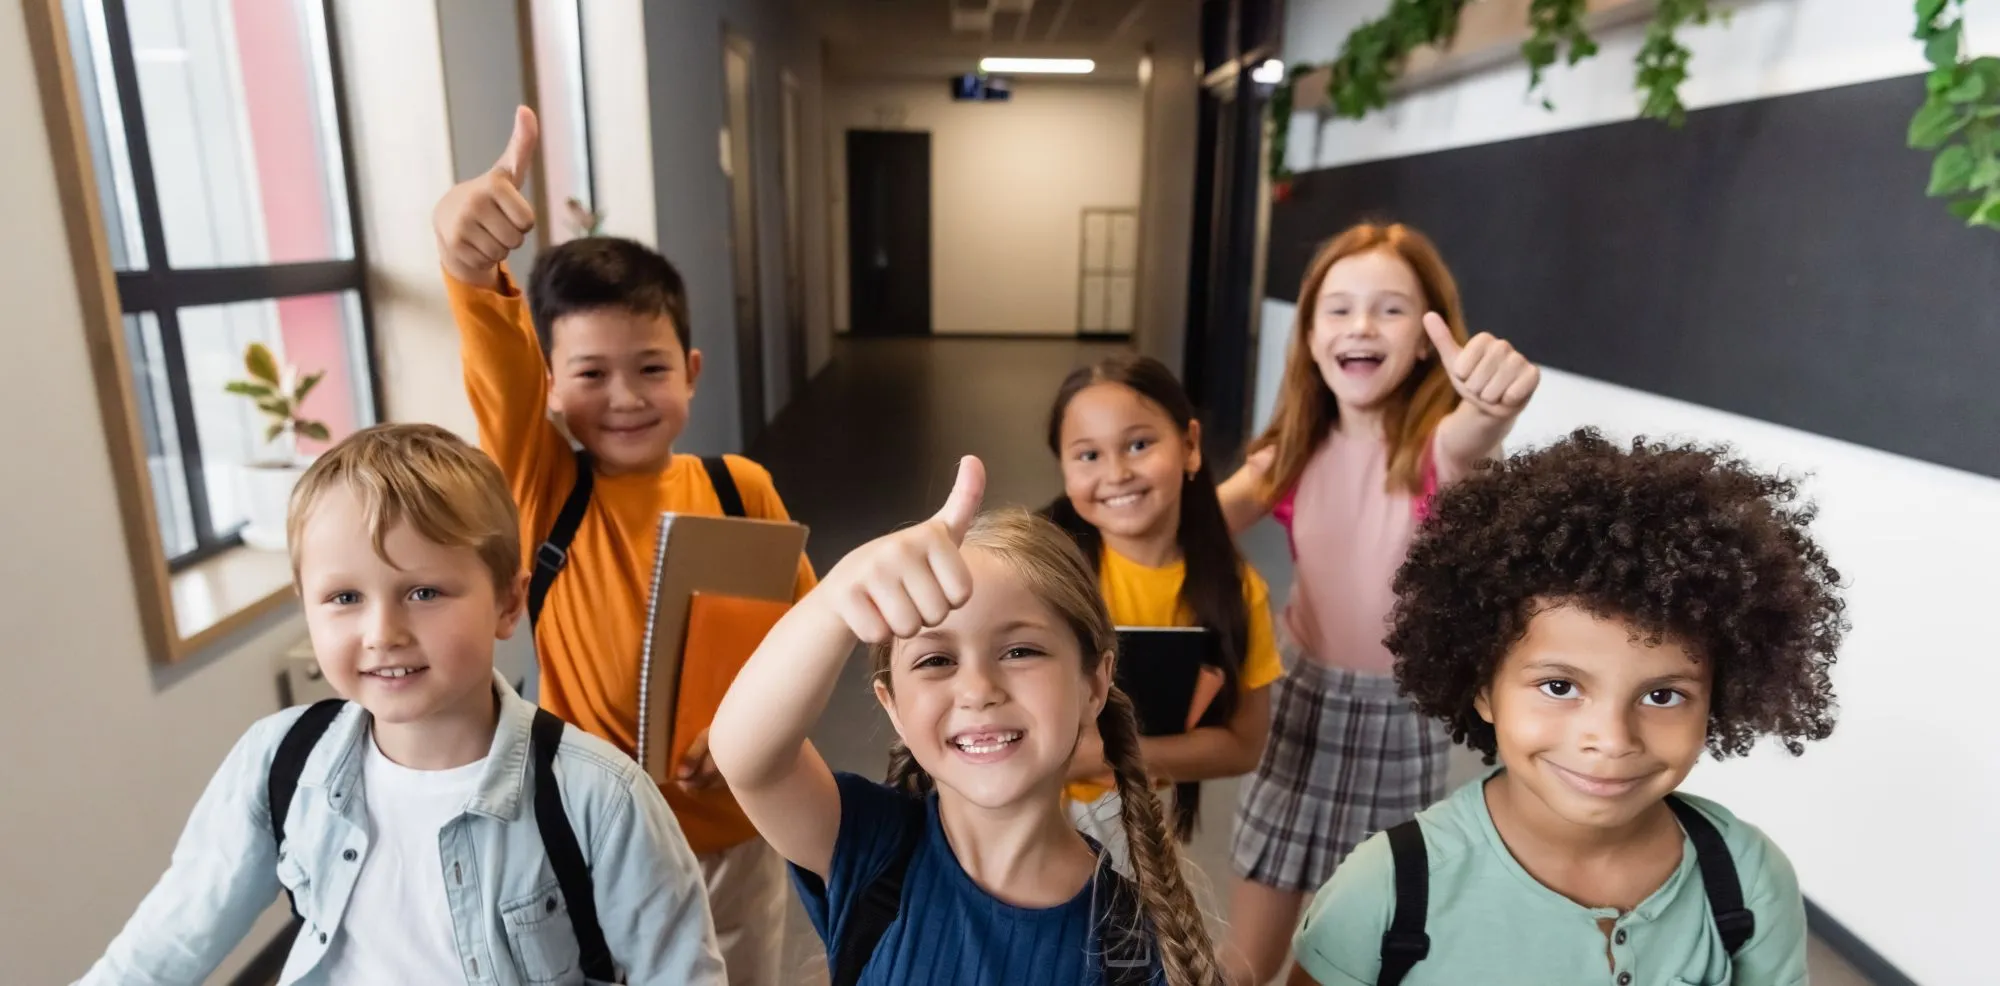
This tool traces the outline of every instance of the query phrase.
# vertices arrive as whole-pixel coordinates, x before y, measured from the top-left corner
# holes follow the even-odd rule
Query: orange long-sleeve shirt
[[[678,454],[660,474],[595,476],[592,498],[570,547],[567,565],[548,592],[534,638],[539,662],[540,705],[631,754],[636,750],[641,658],[660,514],[668,512],[721,515],[721,503],[698,457]],[[447,294],[461,335],[465,382],[484,448],[502,467],[521,513],[523,554],[531,567],[536,546],[546,537],[575,480],[575,458],[568,441],[547,416],[548,371],[525,299],[503,267],[498,290],[479,289],[446,276]],[[712,852],[743,841],[755,834],[723,790],[692,797],[670,783],[662,787],[696,852]],[[726,461],[750,517],[788,519],[768,471],[746,459],[730,455]],[[796,592],[801,597],[817,581],[807,557],[800,556]]]

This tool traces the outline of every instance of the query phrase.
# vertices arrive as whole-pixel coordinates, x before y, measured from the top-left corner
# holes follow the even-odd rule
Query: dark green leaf
[[[1981,200],[1977,198],[1965,198],[1950,203],[1948,209],[1952,215],[1963,221],[1969,221],[1981,206]]]
[[[1916,7],[1917,19],[1920,25],[1929,25],[1943,10],[1948,0],[1917,0]]]
[[[1956,64],[1961,48],[1962,22],[1958,22],[1934,35],[1926,45],[1926,58],[1934,67],[1943,67]]]
[[[1949,104],[1933,101],[1925,104],[1912,119],[1907,135],[1909,146],[1925,149],[1935,149],[1968,120]]]
[[[247,372],[254,378],[276,388],[280,383],[280,376],[278,364],[271,351],[261,343],[253,343],[246,349],[245,364]]]
[[[275,397],[270,399],[258,401],[256,405],[259,410],[265,413],[281,419],[291,418],[293,411],[293,406],[289,401]]]
[[[1945,98],[1954,103],[1963,103],[1976,101],[1986,94],[1987,87],[1985,78],[1980,74],[1968,71],[1952,88],[1945,93]]]
[[[1992,92],[2000,92],[2000,57],[1988,56],[1983,56],[1965,63],[1965,67],[1985,80],[1987,91]]]
[[[1932,69],[1926,76],[1927,92],[1933,95],[1940,95],[1952,89],[1958,82],[1960,69],[1957,65]]]
[[[294,401],[302,404],[306,397],[325,375],[325,370],[306,375],[299,383],[293,397]],[[1289,126],[1289,120],[1285,125]]]
[[[1934,161],[1929,184],[1926,194],[1933,197],[1959,194],[1967,189],[1975,166],[1975,160],[1970,148],[1962,144],[1956,144],[1944,149]]]
[[[1972,225],[1983,225],[2000,228],[2000,193],[1990,193],[1985,198],[1978,209],[1967,222]]]
[[[324,424],[314,421],[300,421],[295,424],[296,432],[305,437],[320,441],[329,441],[330,433]]]
[[[254,398],[265,398],[275,396],[275,392],[268,386],[261,383],[246,381],[231,381],[224,386],[227,393]]]

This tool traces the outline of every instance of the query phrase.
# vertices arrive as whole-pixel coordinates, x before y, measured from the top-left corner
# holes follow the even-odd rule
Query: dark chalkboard
[[[1290,300],[1318,243],[1360,218],[1392,218],[1417,226],[1435,240],[1460,281],[1473,331],[1494,331],[1551,367],[1970,471],[2000,474],[2000,232],[1964,227],[1924,193],[1932,155],[1905,147],[1903,135],[1924,91],[1918,76],[1716,107],[1691,113],[1681,131],[1638,120],[1479,146],[1302,173],[1289,200],[1272,208],[1267,294]]]

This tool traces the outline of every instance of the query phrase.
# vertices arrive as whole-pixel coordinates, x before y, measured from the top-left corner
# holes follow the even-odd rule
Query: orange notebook
[[[678,766],[697,735],[711,725],[720,703],[735,677],[773,626],[791,606],[791,602],[739,597],[696,591],[691,598],[668,764]],[[691,793],[670,782],[662,788],[690,845],[699,853],[718,851],[743,842],[756,833],[752,824],[725,787]]]
[[[711,719],[720,697],[776,617],[754,603],[775,603],[779,614],[790,604],[807,532],[803,526],[783,521],[669,514],[662,515],[641,665],[636,758],[649,775],[666,787],[672,784],[678,756]],[[683,716],[694,715],[699,724],[683,729]],[[739,618],[749,621],[742,629],[731,625]]]

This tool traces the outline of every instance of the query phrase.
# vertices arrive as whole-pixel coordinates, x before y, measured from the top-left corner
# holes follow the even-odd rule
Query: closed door
[[[931,334],[930,133],[850,130],[847,134],[850,318],[852,334],[859,336],[918,336]]]

